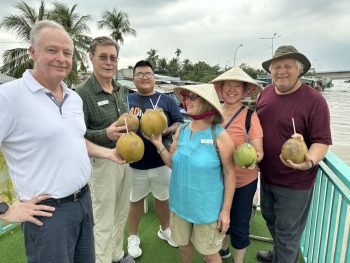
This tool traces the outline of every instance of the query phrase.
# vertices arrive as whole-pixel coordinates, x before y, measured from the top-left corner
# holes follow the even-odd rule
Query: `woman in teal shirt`
[[[169,152],[165,149],[160,136],[150,138],[161,156],[165,164],[172,168],[170,184],[170,200],[172,239],[178,244],[182,262],[191,262],[194,248],[204,256],[206,262],[221,262],[221,258],[218,253],[223,239],[228,228],[230,219],[230,210],[236,182],[232,157],[234,149],[233,143],[226,131],[220,125],[223,121],[223,116],[219,100],[213,84],[202,84],[198,85],[191,85],[175,88],[174,92],[184,107],[192,122],[182,125],[176,132]]]

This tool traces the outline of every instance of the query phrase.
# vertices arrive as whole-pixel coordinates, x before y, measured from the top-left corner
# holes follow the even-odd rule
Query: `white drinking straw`
[[[292,116],[292,121],[293,125],[294,135],[296,132],[295,127],[294,118]]]
[[[127,133],[128,135],[128,128],[126,118],[124,118],[125,120],[125,124]]]

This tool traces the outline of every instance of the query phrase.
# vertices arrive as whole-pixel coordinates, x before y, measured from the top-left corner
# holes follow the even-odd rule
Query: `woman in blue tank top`
[[[205,257],[206,262],[221,262],[221,258],[218,252],[221,247],[222,241],[229,226],[230,218],[230,210],[236,182],[232,157],[234,149],[233,143],[226,131],[219,125],[224,121],[220,103],[213,84],[201,84],[199,85],[188,85],[174,89],[174,92],[184,107],[192,122],[180,126],[175,135],[169,152],[165,149],[160,136],[149,138],[156,147],[165,164],[172,168],[170,184],[170,195],[171,223],[172,237],[179,247],[180,254],[183,262],[190,262],[194,248]]]

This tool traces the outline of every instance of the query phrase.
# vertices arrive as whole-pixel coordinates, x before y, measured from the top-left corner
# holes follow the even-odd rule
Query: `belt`
[[[71,202],[75,202],[77,201],[84,196],[85,193],[89,191],[89,187],[87,183],[84,187],[70,195],[65,197],[56,199],[54,198],[50,198],[39,202],[39,204],[48,205],[56,205]]]

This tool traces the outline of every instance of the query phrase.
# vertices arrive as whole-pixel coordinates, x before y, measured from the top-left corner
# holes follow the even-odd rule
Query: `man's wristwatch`
[[[0,215],[2,215],[6,213],[9,208],[9,205],[5,202],[0,202]]]

